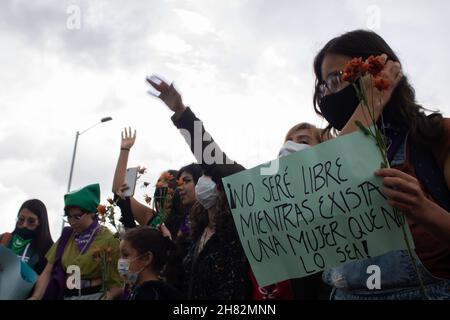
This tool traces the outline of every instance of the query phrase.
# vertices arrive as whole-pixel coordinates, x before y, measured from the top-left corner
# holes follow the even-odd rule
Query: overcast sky
[[[450,5],[448,1],[373,1],[232,0],[220,1],[202,0],[196,1],[158,0],[152,1],[82,0],[0,0],[0,7],[0,193],[0,233],[13,230],[17,211],[24,200],[37,197],[47,204],[53,237],[57,239],[61,226],[63,196],[66,192],[75,135],[107,115],[115,120],[96,127],[80,136],[72,186],[73,190],[96,181],[101,184],[103,202],[109,196],[120,145],[120,130],[127,125],[138,130],[137,142],[130,155],[130,166],[145,165],[150,171],[143,179],[154,185],[159,174],[166,169],[177,169],[194,160],[182,137],[170,121],[171,112],[159,101],[146,94],[145,75],[156,73],[174,81],[185,101],[205,123],[207,129],[231,158],[250,168],[275,157],[289,128],[303,120],[324,127],[324,122],[314,114],[312,104],[313,77],[312,62],[316,53],[332,37],[357,28],[370,28],[382,35],[400,57],[406,74],[415,88],[419,103],[450,116],[447,79],[450,72],[450,47],[448,43]],[[145,190],[139,188],[137,197],[141,200]]]

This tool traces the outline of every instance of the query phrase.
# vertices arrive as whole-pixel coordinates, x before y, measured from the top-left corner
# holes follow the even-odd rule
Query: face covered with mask
[[[349,85],[337,93],[324,96],[320,101],[319,106],[321,112],[324,117],[332,127],[338,130],[342,130],[353,114],[359,104],[359,101],[357,97],[357,93],[353,85]]]
[[[341,79],[342,71],[351,57],[337,54],[326,54],[323,60],[321,70],[322,78],[324,79],[320,87],[319,98],[320,96],[319,105],[320,111],[324,117],[332,127],[338,130],[342,130],[355,111],[359,104],[356,90],[353,85]]]
[[[216,184],[210,177],[202,175],[199,179],[195,187],[196,197],[198,202],[207,210],[211,208],[215,205],[217,201],[218,195],[216,187]]]
[[[38,216],[29,210],[24,207],[19,213],[17,219],[16,227],[14,233],[24,240],[31,240],[36,237],[38,233],[39,221]]]
[[[129,242],[125,240],[123,240],[120,245],[121,257],[118,261],[118,265],[117,266],[119,275],[124,279],[126,283],[132,286],[136,285],[138,283],[139,277],[143,270],[149,266],[151,262],[150,259],[146,259],[145,257],[151,256],[151,252],[144,253],[139,255],[136,250],[132,248]]]
[[[282,148],[281,148],[279,152],[278,157],[281,157],[286,156],[295,152],[303,150],[310,147],[308,144],[301,143],[297,143],[290,140],[289,140],[287,141],[286,141]]]

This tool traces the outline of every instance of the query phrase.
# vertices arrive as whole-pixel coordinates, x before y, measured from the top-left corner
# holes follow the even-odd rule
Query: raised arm
[[[199,164],[207,174],[212,171],[221,169],[224,165],[233,164],[237,164],[229,158],[220,148],[211,136],[205,129],[202,121],[195,116],[191,109],[183,104],[181,96],[174,87],[173,85],[169,85],[162,80],[157,78],[152,77],[147,79],[148,83],[161,93],[159,97],[174,113],[171,119],[175,125],[180,131],[183,136],[190,147],[191,151]]]
[[[129,153],[135,142],[136,138],[136,131],[132,134],[131,127],[122,131],[121,149],[114,177],[112,191],[120,197],[121,197],[123,201],[128,201],[121,195],[126,187],[125,182],[125,178],[128,162]],[[142,225],[146,225],[150,219],[155,215],[154,211],[150,208],[140,203],[133,197],[131,196],[129,206],[125,203],[118,203],[121,209],[123,215],[132,215],[134,220],[135,220]]]
[[[131,128],[128,128],[128,132],[126,127],[122,133],[121,147],[118,161],[115,172],[112,189],[112,192],[117,194],[120,190],[121,186],[125,183],[125,178],[128,161],[129,153],[135,142],[136,138],[136,132],[135,130],[133,136]]]

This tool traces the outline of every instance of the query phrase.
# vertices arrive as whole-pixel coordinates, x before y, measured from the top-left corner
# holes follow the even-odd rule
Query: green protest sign
[[[374,141],[359,131],[333,140],[222,179],[235,223],[241,242],[259,285],[264,286],[292,278],[303,277],[351,261],[377,256],[393,250],[406,249],[401,228],[404,221],[404,216],[388,204],[382,192],[382,180],[374,175],[382,160]],[[267,175],[269,167],[279,169]],[[408,227],[407,234],[412,244],[412,238]]]

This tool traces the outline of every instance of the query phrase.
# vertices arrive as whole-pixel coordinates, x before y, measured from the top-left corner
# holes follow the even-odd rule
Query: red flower
[[[369,67],[369,65],[363,61],[361,57],[357,58],[354,58],[348,62],[344,69],[343,75],[342,75],[341,79],[344,81],[350,82],[354,82],[360,77],[364,76],[367,71]]]
[[[385,62],[382,56],[375,56],[371,55],[366,61],[366,62],[368,66],[368,72],[375,77],[379,75],[383,69],[385,64]]]
[[[376,77],[374,81],[374,86],[380,91],[382,91],[388,89],[390,85],[390,82],[381,77]]]
[[[102,215],[106,214],[107,210],[105,206],[103,205],[98,205],[97,210],[98,213]]]

